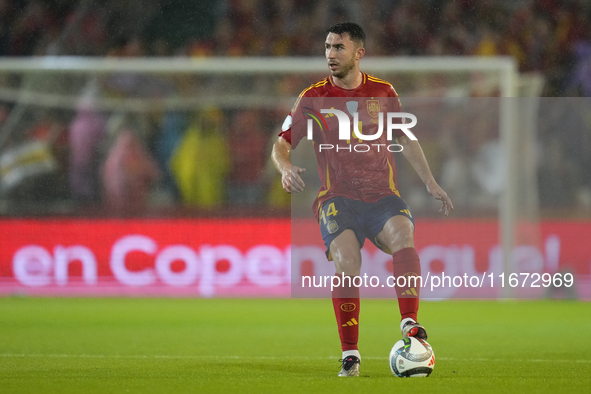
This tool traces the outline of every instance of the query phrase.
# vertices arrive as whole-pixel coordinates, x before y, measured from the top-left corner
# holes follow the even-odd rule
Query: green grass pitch
[[[591,392],[591,303],[563,301],[464,301],[422,302],[420,320],[428,329],[436,358],[435,370],[429,378],[402,379],[392,376],[387,364],[388,351],[399,337],[397,303],[389,300],[362,300],[360,322],[361,378],[338,378],[340,349],[330,300],[158,299],[66,299],[0,298],[0,393],[303,393],[423,393],[564,393]]]

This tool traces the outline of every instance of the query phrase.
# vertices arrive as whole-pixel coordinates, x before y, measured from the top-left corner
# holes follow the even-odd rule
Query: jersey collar
[[[367,78],[367,74],[363,72],[361,72],[362,74],[362,83],[357,87],[353,89],[345,89],[338,86],[334,83],[333,77],[331,74],[328,78],[329,81],[332,86],[339,89],[347,91],[352,91],[358,89],[362,86],[366,84]]]

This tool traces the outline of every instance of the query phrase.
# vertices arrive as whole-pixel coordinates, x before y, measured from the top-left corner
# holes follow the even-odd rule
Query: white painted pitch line
[[[285,356],[234,356],[178,355],[116,355],[94,354],[28,354],[0,353],[0,357],[5,358],[80,358],[129,359],[194,359],[247,360],[279,360],[283,359],[302,360],[338,360],[334,357]],[[556,359],[512,359],[512,362],[538,363],[551,362],[591,363],[591,359],[566,360]],[[505,362],[507,359],[483,358],[466,359],[454,358],[438,357],[437,360],[446,361],[465,361],[488,362]],[[361,359],[374,360],[386,360],[388,357],[364,356]]]

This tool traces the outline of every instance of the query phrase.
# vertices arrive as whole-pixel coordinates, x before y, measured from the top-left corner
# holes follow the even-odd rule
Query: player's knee
[[[398,226],[394,232],[391,243],[390,248],[393,254],[394,253],[404,248],[410,247],[414,247],[413,227],[411,222]]]
[[[357,276],[360,274],[361,264],[361,259],[354,256],[338,256],[338,258],[335,258],[334,261],[337,274],[343,273],[350,276]]]
[[[411,237],[412,239],[413,233],[413,226],[412,222],[408,221],[407,221],[397,227],[396,232],[397,236],[404,237]]]

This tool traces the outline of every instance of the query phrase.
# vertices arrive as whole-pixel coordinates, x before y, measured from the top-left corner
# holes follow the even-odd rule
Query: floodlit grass
[[[361,378],[338,378],[340,350],[331,303],[327,300],[132,299],[64,299],[0,298],[0,393],[262,393],[306,392],[319,393],[390,393],[408,389],[413,393],[472,393],[589,392],[591,388],[591,304],[578,302],[538,301],[470,301],[422,302],[419,321],[427,327],[436,357],[435,370],[429,378],[401,379],[390,374],[386,356],[399,337],[397,302],[384,300],[362,300],[360,323]]]

